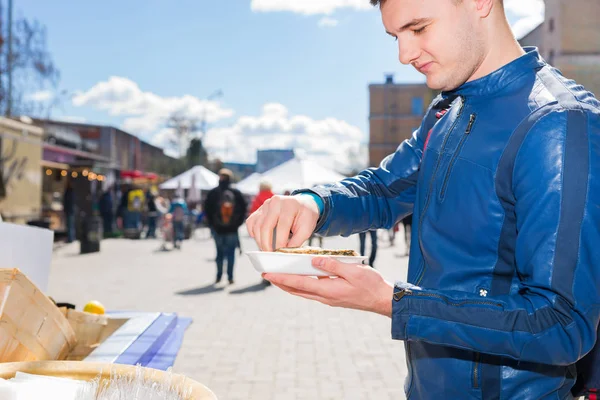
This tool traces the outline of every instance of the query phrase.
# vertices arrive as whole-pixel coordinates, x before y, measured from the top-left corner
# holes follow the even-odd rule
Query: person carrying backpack
[[[230,186],[233,178],[233,173],[227,169],[221,169],[218,174],[219,176],[219,185],[208,193],[204,205],[207,223],[212,230],[217,250],[217,257],[216,257],[217,269],[216,284],[220,282],[223,274],[223,268],[224,260],[227,259],[227,272],[229,283],[233,285],[234,281],[233,273],[235,260],[235,250],[238,244],[238,229],[244,222],[247,208],[247,204],[240,191]]]
[[[285,197],[275,196],[248,219],[246,226],[262,251],[301,245],[313,232],[324,236],[349,235],[368,230],[391,227],[410,214],[414,216],[407,282],[388,282],[377,270],[360,265],[345,264],[328,257],[314,257],[313,266],[338,277],[331,279],[268,273],[263,277],[290,294],[336,306],[378,313],[388,319],[392,339],[404,342],[408,372],[405,385],[406,399],[565,399],[597,389],[598,363],[583,364],[586,354],[596,355],[600,304],[600,103],[593,95],[548,64],[534,47],[521,48],[510,28],[502,0],[370,0],[380,8],[384,30],[398,41],[399,60],[423,74],[429,88],[441,92],[429,108],[420,127],[376,168],[370,168],[337,183],[309,188]],[[585,389],[573,390],[576,382]],[[278,231],[273,246],[273,229]]]

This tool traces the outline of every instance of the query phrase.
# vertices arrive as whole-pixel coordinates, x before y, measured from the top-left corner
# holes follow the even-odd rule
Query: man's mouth
[[[427,74],[431,68],[433,64],[433,62],[428,62],[423,64],[417,65],[415,65],[415,67],[419,72],[423,74]]]

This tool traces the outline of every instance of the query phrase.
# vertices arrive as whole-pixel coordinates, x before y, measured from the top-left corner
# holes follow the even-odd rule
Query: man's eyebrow
[[[431,22],[431,18],[417,18],[419,19],[414,19],[409,22],[398,29],[398,33],[400,33],[412,27],[419,25],[423,23]],[[388,31],[385,32],[392,36],[396,38],[396,35]]]

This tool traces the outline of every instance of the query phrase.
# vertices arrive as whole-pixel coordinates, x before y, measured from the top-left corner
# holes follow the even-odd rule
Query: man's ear
[[[489,16],[494,6],[498,6],[495,4],[498,0],[474,0],[475,2],[476,8],[481,18],[485,18]]]

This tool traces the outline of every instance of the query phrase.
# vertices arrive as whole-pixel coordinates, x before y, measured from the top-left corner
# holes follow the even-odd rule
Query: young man
[[[345,265],[326,258],[315,259],[314,266],[340,276],[336,279],[266,274],[265,278],[289,293],[331,305],[375,312],[391,318],[392,338],[405,341],[409,371],[405,387],[409,399],[524,399],[569,398],[575,374],[573,364],[593,348],[596,339],[600,310],[600,104],[592,95],[548,65],[534,49],[522,49],[512,35],[501,0],[384,0],[380,5],[385,30],[398,41],[400,62],[412,65],[426,76],[428,87],[443,92],[433,102],[420,128],[378,167],[333,185],[317,187],[290,197],[274,197],[247,220],[248,229],[262,250],[271,250],[272,231],[276,228],[277,247],[296,247],[313,233],[347,236],[367,229],[388,228],[410,213],[415,213],[407,283],[387,283],[376,270],[358,265]]]
[[[247,208],[247,204],[240,191],[232,187],[233,173],[227,169],[221,169],[218,174],[219,176],[219,185],[208,193],[204,205],[207,222],[213,233],[217,251],[216,264],[217,262],[217,269],[216,284],[221,281],[223,273],[223,266],[225,259],[227,262],[227,272],[229,284],[234,284],[234,278],[235,249],[240,246],[238,232],[239,227],[243,224],[246,216]]]

